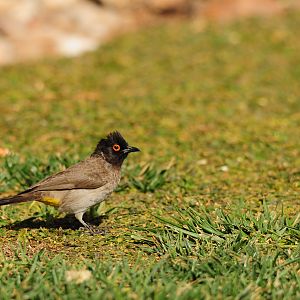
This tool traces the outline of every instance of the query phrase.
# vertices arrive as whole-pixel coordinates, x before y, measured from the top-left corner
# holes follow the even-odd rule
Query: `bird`
[[[62,171],[48,177],[33,185],[27,189],[13,196],[0,199],[0,205],[14,204],[23,202],[36,201],[56,207],[61,213],[74,214],[77,220],[87,229],[92,232],[94,229],[92,225],[85,222],[83,219],[85,212],[91,207],[105,200],[116,188],[120,181],[122,164],[127,157],[129,153],[141,151],[138,147],[129,146],[119,131],[113,131],[99,141],[95,149],[90,156]]]

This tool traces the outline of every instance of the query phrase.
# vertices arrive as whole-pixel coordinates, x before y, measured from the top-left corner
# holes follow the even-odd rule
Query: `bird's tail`
[[[11,204],[15,204],[23,202],[32,201],[36,199],[33,199],[32,195],[15,195],[15,196],[3,198],[0,199],[0,206],[5,205]]]

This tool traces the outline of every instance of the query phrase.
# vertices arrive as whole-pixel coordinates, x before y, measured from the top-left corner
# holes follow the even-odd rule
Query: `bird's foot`
[[[86,224],[86,226],[80,228],[80,229],[85,231],[87,233],[91,235],[101,234],[105,234],[107,233],[106,230],[102,229],[101,229],[97,226],[89,224]]]

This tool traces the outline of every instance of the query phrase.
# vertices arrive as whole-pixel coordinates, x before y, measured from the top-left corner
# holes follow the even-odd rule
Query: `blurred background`
[[[63,0],[0,0],[0,64],[3,65],[56,55],[65,56],[75,56],[94,49],[116,36],[125,32],[139,29],[143,26],[176,19],[188,18],[203,22],[208,20],[216,22],[227,22],[242,18],[254,16],[267,17],[280,14],[288,10],[300,9],[300,2],[296,0],[196,0]]]
[[[144,150],[138,155],[132,156],[127,164],[145,170],[144,165],[153,164],[171,169],[165,193],[174,192],[174,203],[190,194],[201,198],[201,202],[228,203],[240,199],[257,201],[268,197],[273,204],[280,198],[295,205],[299,187],[299,113],[300,28],[299,1],[280,0],[65,0],[0,0],[0,153],[3,158],[0,178],[2,191],[20,190],[48,174],[90,154],[100,137],[113,130],[119,129],[129,142]],[[20,165],[20,160],[25,159],[37,159]],[[9,153],[15,154],[18,158],[8,158]],[[16,174],[21,174],[18,180],[12,179]]]

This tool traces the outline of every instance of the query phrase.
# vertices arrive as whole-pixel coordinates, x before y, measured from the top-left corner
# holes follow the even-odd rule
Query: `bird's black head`
[[[92,155],[93,156],[95,156],[100,155],[104,157],[106,161],[112,164],[112,165],[121,166],[123,162],[127,156],[130,152],[135,152],[140,151],[138,148],[130,146],[128,144],[126,141],[118,131],[116,131],[107,135],[106,139],[101,139]]]

